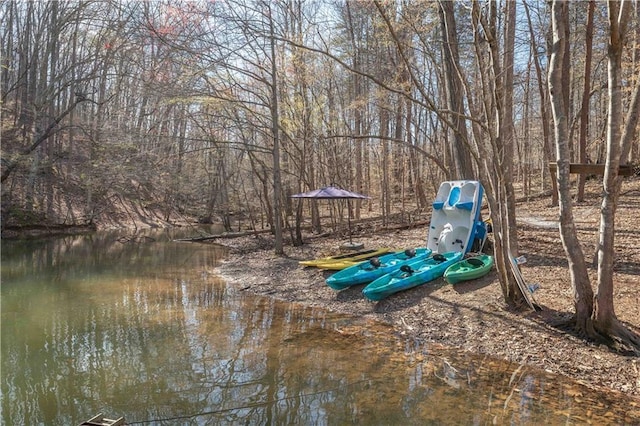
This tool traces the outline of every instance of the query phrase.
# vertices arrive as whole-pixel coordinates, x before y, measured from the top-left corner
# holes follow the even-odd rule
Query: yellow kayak
[[[368,262],[368,258],[364,260],[354,261],[350,261],[346,260],[326,263],[323,263],[316,265],[317,268],[327,270],[332,270],[336,271],[345,269],[352,266],[357,265],[363,262]]]
[[[389,248],[376,248],[378,249],[373,249],[358,251],[340,255],[302,261],[298,263],[303,266],[318,267],[318,268],[336,270],[342,269],[360,262],[386,253],[392,250]]]

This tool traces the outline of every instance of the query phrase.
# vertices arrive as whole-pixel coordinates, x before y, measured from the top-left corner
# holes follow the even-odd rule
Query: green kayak
[[[444,277],[447,282],[451,284],[455,284],[464,281],[476,279],[488,274],[494,263],[494,256],[482,254],[459,261],[448,267],[444,274]]]

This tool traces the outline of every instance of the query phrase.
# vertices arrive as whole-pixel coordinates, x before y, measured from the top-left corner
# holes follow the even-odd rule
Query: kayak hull
[[[301,266],[318,267],[325,266],[325,270],[333,268],[326,268],[326,266],[337,265],[343,265],[338,269],[342,269],[344,268],[368,259],[388,253],[392,249],[384,247],[386,248],[381,248],[365,250],[321,258],[302,261],[298,262]]]
[[[327,285],[333,289],[338,291],[356,285],[365,284],[371,282],[380,277],[399,268],[404,264],[413,261],[426,258],[431,254],[431,250],[424,247],[418,247],[409,251],[400,251],[386,254],[377,258],[379,264],[375,265],[370,261],[364,261],[335,273],[326,279]]]
[[[362,263],[367,263],[369,260],[362,260],[354,261],[344,260],[342,261],[330,262],[317,264],[319,265],[315,266],[320,269],[327,270],[339,271],[351,267],[356,266]]]
[[[408,262],[403,267],[385,275],[375,280],[369,284],[363,289],[363,293],[369,300],[378,301],[383,299],[395,293],[409,289],[426,283],[442,276],[448,267],[462,259],[463,253],[455,251],[445,253],[432,255],[424,259]]]
[[[461,282],[479,278],[488,274],[494,265],[494,256],[483,254],[482,255],[474,256],[470,258],[464,259],[451,265],[444,273],[444,277],[447,282],[451,284],[455,284]]]

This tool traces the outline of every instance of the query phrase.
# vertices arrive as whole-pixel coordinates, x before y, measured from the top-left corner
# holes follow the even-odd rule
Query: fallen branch
[[[184,242],[197,242],[210,240],[217,239],[227,239],[236,238],[267,233],[271,233],[270,229],[265,230],[254,230],[238,232],[227,232],[220,234],[204,236],[194,237],[176,239],[173,241]]]

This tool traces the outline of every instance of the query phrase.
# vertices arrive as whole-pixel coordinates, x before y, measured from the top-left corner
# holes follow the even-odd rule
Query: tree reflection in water
[[[640,421],[637,403],[616,395],[598,393],[553,375],[485,357],[407,341],[396,336],[388,326],[307,307],[247,295],[229,287],[209,273],[226,253],[218,246],[170,242],[172,236],[165,232],[123,243],[112,233],[28,242],[2,242],[2,424],[77,424],[100,412],[125,417],[129,424],[153,423],[158,424],[348,424],[483,424],[487,423],[542,424],[597,422],[633,423]]]

